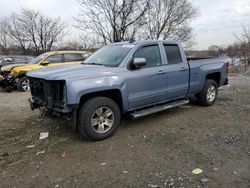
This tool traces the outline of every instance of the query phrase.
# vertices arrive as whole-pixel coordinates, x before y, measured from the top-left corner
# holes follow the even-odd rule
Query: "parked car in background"
[[[16,64],[21,65],[27,64],[29,62],[35,58],[32,56],[16,55],[11,55],[7,56],[4,56],[0,57],[0,71],[3,66]]]
[[[115,131],[119,125],[122,114],[128,114],[133,118],[137,118],[164,110],[183,105],[188,103],[190,97],[196,96],[200,105],[207,106],[213,105],[216,100],[219,87],[227,84],[228,64],[224,59],[197,59],[188,61],[180,44],[174,41],[132,41],[128,42],[110,44],[100,49],[88,58],[84,64],[75,65],[70,67],[65,66],[33,71],[28,73],[31,85],[31,93],[32,97],[30,100],[31,108],[46,108],[48,112],[62,116],[70,120],[70,124],[77,128],[84,137],[91,140],[100,140],[110,137]]]
[[[29,84],[29,80],[26,74],[29,71],[48,67],[59,66],[64,65],[79,64],[85,59],[86,59],[86,52],[80,51],[55,51],[51,52],[48,52],[40,55],[25,65],[19,66],[8,66],[8,65],[1,68],[1,72],[5,75],[0,78],[0,85],[8,89],[12,88],[16,88],[21,91],[29,91],[30,87]]]

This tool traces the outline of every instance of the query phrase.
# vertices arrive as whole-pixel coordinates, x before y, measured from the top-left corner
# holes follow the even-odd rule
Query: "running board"
[[[156,106],[142,110],[138,111],[135,112],[130,114],[130,116],[134,119],[135,119],[146,116],[147,115],[148,115],[159,112],[169,109],[170,109],[180,106],[184,105],[190,102],[188,101],[190,100],[180,100],[178,101],[177,101],[165,104],[160,106]]]

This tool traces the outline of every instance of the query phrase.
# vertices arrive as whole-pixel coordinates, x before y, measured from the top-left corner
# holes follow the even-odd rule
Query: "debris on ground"
[[[203,171],[203,170],[199,168],[195,168],[192,172],[193,174],[197,175],[202,173]]]
[[[35,147],[34,143],[33,145],[27,145],[26,148],[31,149]]]
[[[63,151],[61,155],[61,159],[64,159],[66,156],[66,151]]]
[[[148,184],[148,187],[154,188],[158,188],[160,186],[153,184]]]
[[[44,150],[37,152],[36,155],[44,154],[45,152],[45,150]]]
[[[100,164],[101,166],[105,166],[107,164],[105,162]]]
[[[205,183],[209,181],[209,179],[207,178],[202,178],[201,181],[203,183]]]
[[[47,138],[49,136],[49,132],[41,132],[39,138],[41,140]]]
[[[9,164],[8,167],[10,167],[16,165],[25,161],[27,160],[25,159],[23,160],[22,160]]]
[[[128,171],[121,171],[125,174],[128,174]]]
[[[0,155],[4,157],[9,155],[9,153],[8,152],[4,152]]]

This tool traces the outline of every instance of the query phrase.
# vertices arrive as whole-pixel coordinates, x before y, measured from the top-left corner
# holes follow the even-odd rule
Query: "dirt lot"
[[[215,105],[211,107],[201,107],[192,103],[182,107],[136,120],[124,120],[122,125],[112,138],[97,142],[90,142],[83,139],[74,131],[67,127],[63,120],[39,118],[39,113],[30,111],[27,100],[30,93],[14,92],[10,93],[0,92],[0,187],[203,187],[250,187],[250,81],[250,77],[236,76],[231,79],[231,87],[220,90],[219,96]],[[43,140],[39,140],[39,132],[49,132],[49,137]],[[200,168],[204,171],[199,175],[192,175],[192,169]]]

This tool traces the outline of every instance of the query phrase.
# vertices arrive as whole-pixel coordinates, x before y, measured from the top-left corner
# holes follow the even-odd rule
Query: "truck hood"
[[[77,65],[70,65],[72,66],[66,65],[68,66],[53,67],[36,70],[31,71],[26,74],[30,77],[39,78],[41,78],[47,80],[74,80],[81,79],[98,77],[115,75],[115,73],[122,71],[121,68],[113,67],[107,67],[99,65],[93,65],[79,64]]]
[[[6,65],[1,68],[1,71],[4,72],[10,72],[12,68],[19,67],[20,66],[24,66],[28,64],[9,64],[11,65]]]

